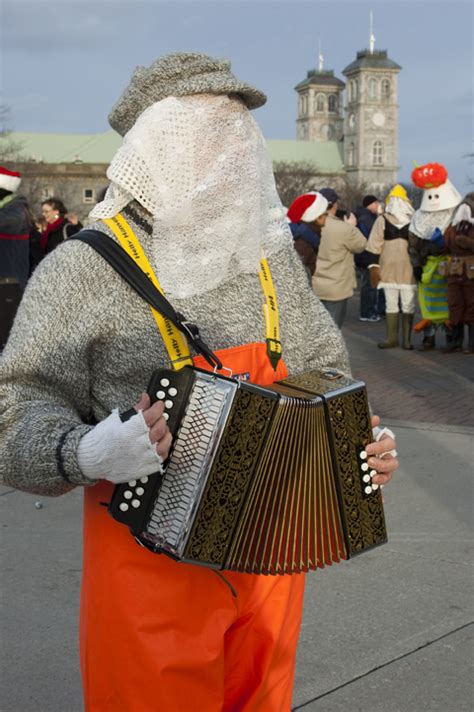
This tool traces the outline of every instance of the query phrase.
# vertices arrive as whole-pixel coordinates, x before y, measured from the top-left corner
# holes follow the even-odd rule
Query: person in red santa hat
[[[21,174],[0,166],[0,297],[2,314],[0,324],[0,349],[5,345],[20,299],[28,278],[30,269],[29,239],[32,226],[26,199],[16,194],[21,182]]]
[[[298,196],[292,203],[287,212],[287,216],[290,222],[289,226],[293,236],[294,246],[307,272],[310,283],[315,271],[317,255],[320,242],[321,229],[325,224],[327,215],[328,201],[321,193],[313,191]]]

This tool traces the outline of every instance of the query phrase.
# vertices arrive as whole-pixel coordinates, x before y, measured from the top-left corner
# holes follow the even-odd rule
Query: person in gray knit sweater
[[[290,710],[296,650],[303,600],[304,576],[257,576],[228,572],[224,580],[210,569],[155,556],[137,545],[127,530],[112,519],[100,502],[109,501],[115,484],[159,472],[172,443],[161,402],[151,405],[145,390],[153,370],[172,367],[172,355],[148,304],[86,243],[72,239],[61,245],[39,265],[28,285],[0,364],[0,466],[4,484],[39,495],[58,496],[78,486],[84,487],[84,559],[81,604],[81,655],[85,708],[88,712],[220,710]],[[92,211],[90,227],[118,242],[117,224],[128,224],[165,294],[176,310],[198,325],[203,339],[227,367],[261,385],[309,370],[331,368],[350,374],[348,356],[339,330],[308,284],[306,274],[294,247],[274,185],[271,163],[263,139],[249,110],[264,104],[265,95],[231,75],[229,63],[202,55],[182,54],[166,56],[147,68],[139,67],[108,118],[125,139],[107,172],[111,184],[103,201]],[[259,269],[263,250],[272,279],[280,318],[281,355],[276,366],[267,356]],[[398,464],[394,455],[382,456],[396,446],[389,432],[367,447],[376,485],[387,483]],[[135,405],[136,414],[123,423],[119,414]],[[192,362],[202,367],[199,355]]]

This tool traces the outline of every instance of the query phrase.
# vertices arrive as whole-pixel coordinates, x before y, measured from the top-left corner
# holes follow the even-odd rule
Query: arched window
[[[328,98],[328,108],[329,112],[336,112],[337,110],[337,96],[335,95],[330,95]]]
[[[307,115],[308,111],[308,96],[307,94],[303,94],[300,98],[300,115],[303,115],[301,116]]]
[[[355,148],[354,143],[350,143],[347,150],[347,165],[350,166],[354,166],[355,164]]]
[[[381,84],[381,94],[383,99],[389,99],[391,91],[390,82],[388,79],[384,79]]]
[[[354,81],[354,85],[353,92],[354,90],[353,100],[356,101],[358,100],[359,92],[359,80],[357,79],[355,80]]]
[[[369,99],[373,100],[377,99],[377,83],[376,79],[372,78],[370,79],[369,80],[368,86],[369,92]]]
[[[384,156],[383,143],[380,141],[375,141],[373,145],[372,154],[372,162],[374,166],[378,166],[383,165],[384,161]]]
[[[316,97],[316,111],[319,112],[324,112],[325,110],[325,98],[323,94],[318,94]]]

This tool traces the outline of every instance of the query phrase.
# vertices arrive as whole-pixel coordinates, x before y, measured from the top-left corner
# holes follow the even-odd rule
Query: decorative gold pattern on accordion
[[[201,505],[190,534],[189,543],[185,551],[185,557],[215,565],[223,566],[228,546],[245,496],[269,427],[277,401],[241,390],[237,392],[232,411],[223,441],[220,446],[203,494]]]

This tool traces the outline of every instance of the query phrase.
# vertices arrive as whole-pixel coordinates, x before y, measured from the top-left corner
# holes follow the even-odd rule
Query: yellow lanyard
[[[267,351],[272,366],[276,371],[276,366],[281,356],[281,348],[278,310],[275,290],[267,261],[262,254],[259,275],[265,298],[264,310]],[[122,247],[135,262],[164,297],[163,291],[139,242],[125,218],[119,213],[115,217],[102,220],[110,228],[119,241]],[[172,322],[150,306],[152,313],[168,352],[173,368],[179,370],[187,365],[193,365],[192,357],[185,337]]]

